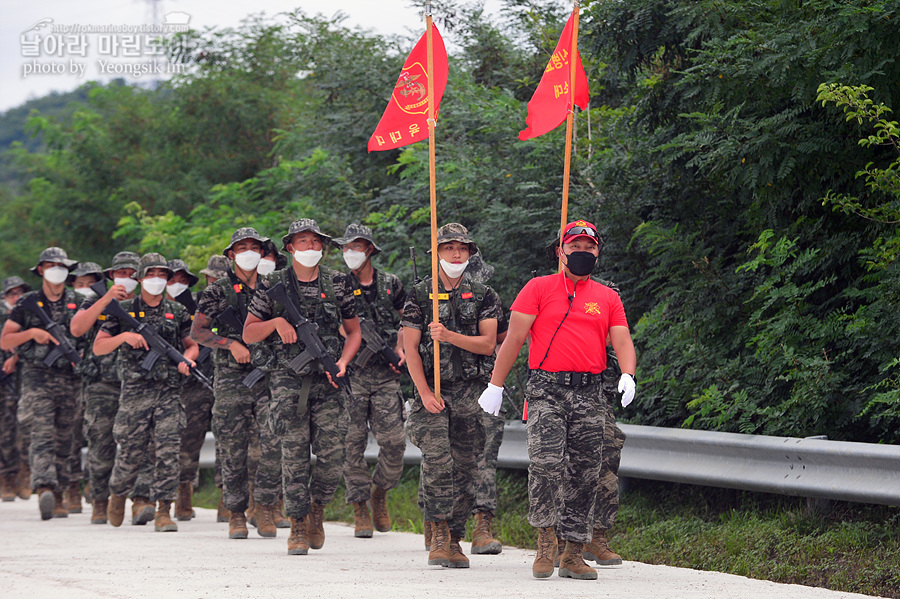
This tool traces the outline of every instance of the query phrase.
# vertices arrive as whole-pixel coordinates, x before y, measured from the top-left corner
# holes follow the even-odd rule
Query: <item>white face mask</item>
[[[238,254],[236,254],[234,260],[238,267],[245,271],[252,271],[256,269],[260,263],[261,259],[261,255],[257,252],[251,250],[247,250]]]
[[[11,311],[13,309],[13,305],[12,305],[5,299],[4,298],[3,302],[6,308]]]
[[[465,262],[458,264],[448,262],[443,259],[440,259],[440,264],[446,275],[453,279],[460,277],[468,266],[469,261],[467,259]]]
[[[44,280],[51,284],[60,284],[65,282],[69,274],[69,271],[66,267],[58,266],[48,268],[44,269],[43,274]]]
[[[92,299],[97,297],[97,294],[89,287],[85,287],[83,288],[75,288],[74,291],[81,296],[86,299]]]
[[[270,274],[274,272],[276,268],[276,262],[272,260],[265,259],[261,259],[257,267],[257,271],[259,275],[266,275]]]
[[[172,283],[167,285],[166,289],[167,293],[170,297],[174,299],[183,292],[188,289],[188,285],[181,283]]]
[[[355,270],[359,268],[365,263],[367,256],[365,252],[360,252],[355,250],[349,249],[343,252],[343,258],[348,267],[352,270]]]
[[[116,277],[113,282],[117,285],[120,285],[125,288],[126,292],[130,294],[137,288],[138,282],[134,279],[127,277]]]
[[[322,258],[323,252],[322,250],[309,250],[301,251],[297,250],[293,254],[294,259],[299,263],[307,268],[311,268],[316,266]]]
[[[160,277],[149,277],[142,280],[141,283],[142,289],[152,296],[161,295],[166,288],[167,284],[167,279]]]

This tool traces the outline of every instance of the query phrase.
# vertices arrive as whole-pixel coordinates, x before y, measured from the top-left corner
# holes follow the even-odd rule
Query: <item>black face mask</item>
[[[566,255],[567,259],[567,267],[572,274],[576,276],[583,276],[590,275],[593,270],[597,260],[597,256],[590,252],[584,251],[576,251]]]

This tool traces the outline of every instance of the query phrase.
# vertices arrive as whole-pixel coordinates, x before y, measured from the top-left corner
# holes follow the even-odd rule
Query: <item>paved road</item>
[[[180,522],[178,533],[155,533],[151,525],[130,527],[128,518],[120,529],[89,524],[89,512],[44,522],[39,519],[36,498],[28,500],[0,504],[0,596],[4,599],[95,599],[100,598],[157,599],[170,598],[187,599],[279,598],[304,599],[378,598],[453,599],[480,598],[614,597],[618,599],[743,599],[747,598],[834,599],[866,596],[749,579],[737,576],[628,562],[621,566],[601,569],[598,581],[576,581],[554,577],[543,580],[532,579],[530,567],[535,552],[505,547],[499,556],[470,556],[473,566],[466,571],[427,566],[421,535],[401,533],[376,534],[372,539],[354,539],[351,526],[327,522],[325,547],[306,556],[286,556],[286,530],[279,530],[277,539],[263,539],[252,529],[248,540],[228,540],[226,524],[216,523],[214,510],[197,509],[198,517],[190,522]]]

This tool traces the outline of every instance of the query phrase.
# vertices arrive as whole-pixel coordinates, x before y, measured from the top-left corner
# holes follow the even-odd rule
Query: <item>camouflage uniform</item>
[[[245,512],[249,504],[249,483],[253,482],[253,498],[258,504],[266,506],[277,504],[281,490],[281,455],[279,443],[267,425],[269,406],[268,388],[264,379],[249,391],[241,382],[255,367],[251,364],[238,364],[228,349],[214,350],[215,378],[215,401],[212,411],[214,432],[221,459],[224,504],[230,511]],[[253,294],[253,290],[239,282],[233,284],[228,277],[209,284],[200,297],[197,311],[214,320],[231,305],[236,311],[242,323]],[[220,321],[216,331],[221,336],[240,341],[241,334]],[[259,445],[261,454],[253,465],[250,453],[253,445]]]
[[[444,343],[441,352],[441,396],[446,408],[437,414],[426,411],[418,392],[412,402],[407,427],[408,439],[422,451],[420,491],[425,519],[429,521],[448,521],[451,535],[457,538],[464,537],[466,522],[474,506],[477,460],[483,451],[485,438],[478,398],[484,385],[484,377],[490,373],[492,361],[490,356],[479,356]],[[500,318],[502,310],[498,296],[490,287],[475,281],[467,272],[456,289],[449,291],[440,286],[440,294],[448,293],[448,299],[439,302],[440,322],[450,330],[469,335],[478,335],[478,323],[483,320]],[[433,373],[430,366],[433,361],[433,346],[428,329],[432,312],[430,295],[431,281],[429,277],[414,287],[405,304],[402,325],[423,331],[419,349],[429,387],[433,388]]]
[[[4,382],[0,383],[0,477],[14,477],[19,471],[27,457],[27,447],[23,447],[23,436],[17,424],[16,416],[19,400],[18,388],[20,368],[17,363],[16,370],[7,377]],[[5,324],[10,312],[0,300],[0,331]],[[14,352],[0,351],[0,367]]]
[[[403,418],[403,397],[400,387],[400,374],[393,371],[380,355],[375,354],[365,366],[355,365],[352,370],[351,386],[355,401],[348,407],[349,425],[345,441],[346,456],[344,466],[347,503],[365,502],[370,499],[372,482],[385,491],[395,487],[399,482],[402,472],[406,441]],[[381,336],[390,349],[395,348],[400,317],[398,311],[403,308],[406,297],[402,284],[395,275],[375,270],[373,285],[362,286],[354,275],[349,275],[360,316],[375,322]],[[372,475],[364,457],[370,427],[379,447],[378,461]],[[354,364],[358,364],[365,347],[357,355]]]
[[[152,444],[155,451],[152,482],[147,496],[152,501],[170,501],[175,499],[179,476],[179,452],[181,436],[185,425],[185,416],[181,401],[181,387],[185,378],[165,356],[160,357],[152,370],[148,374],[139,365],[147,350],[132,348],[124,343],[117,351],[117,368],[122,384],[118,410],[113,429],[114,437],[120,448],[116,458],[109,485],[109,490],[119,496],[127,495],[134,487],[148,447]],[[122,308],[134,315],[136,319],[154,326],[162,337],[180,352],[184,351],[182,339],[189,334],[190,316],[181,304],[163,298],[157,307],[147,306],[139,296],[121,303]],[[114,337],[123,331],[122,324],[115,318],[109,317],[100,329]]]
[[[287,367],[289,361],[302,351],[301,343],[284,345],[274,331],[268,339],[253,348],[254,364],[270,370],[268,381],[271,399],[268,423],[281,442],[285,512],[288,517],[302,519],[309,513],[311,500],[325,506],[331,499],[341,479],[348,419],[341,392],[330,384],[318,364],[310,363],[301,375]],[[334,360],[339,360],[343,343],[339,330],[343,320],[356,317],[356,306],[349,281],[345,275],[319,265],[318,278],[310,282],[299,282],[291,267],[261,278],[248,311],[261,320],[268,320],[282,315],[284,307],[269,298],[265,292],[279,281],[284,284],[302,315],[319,325],[318,334]],[[316,454],[316,465],[310,478],[310,448]]]
[[[29,460],[32,470],[32,489],[45,487],[62,493],[69,485],[73,427],[76,408],[76,394],[80,383],[68,358],[61,355],[52,366],[48,367],[43,364],[44,357],[55,347],[52,343],[43,346],[30,340],[17,348],[21,366],[22,388],[18,410],[18,422],[30,431],[31,438]],[[77,295],[70,289],[65,289],[60,299],[51,303],[40,289],[23,296],[11,312],[9,319],[20,325],[22,332],[31,328],[43,328],[36,316],[22,307],[22,301],[30,295],[35,295],[49,316],[61,325],[65,333],[69,333],[69,324],[77,306]],[[78,347],[76,340],[68,336],[72,345]]]
[[[602,454],[602,464],[595,503],[593,528],[607,530],[614,525],[619,506],[619,494],[618,475],[621,453],[626,437],[625,433],[617,426],[614,410],[614,401],[619,395],[617,383],[621,374],[614,349],[607,347],[607,368],[603,375],[602,390],[606,405],[604,439]],[[618,291],[612,284],[607,284]]]

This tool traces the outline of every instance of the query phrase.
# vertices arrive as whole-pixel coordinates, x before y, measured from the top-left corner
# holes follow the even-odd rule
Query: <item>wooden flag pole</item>
[[[431,1],[426,2],[425,16],[427,29],[427,57],[428,93],[429,163],[430,187],[431,243],[432,306],[432,321],[436,323],[440,322],[439,315],[439,284],[437,238],[435,135],[436,118],[434,96],[434,63],[432,27],[433,23]],[[437,403],[442,403],[440,392],[440,353],[439,342],[434,342],[434,393]]]
[[[579,24],[580,1],[574,0],[574,14],[572,40],[569,58],[569,109],[566,120],[566,138],[562,196],[561,221],[559,244],[562,252],[563,232],[567,223],[571,154],[574,120],[575,98],[576,64]],[[559,272],[563,272],[563,264],[560,258],[559,267]]]

